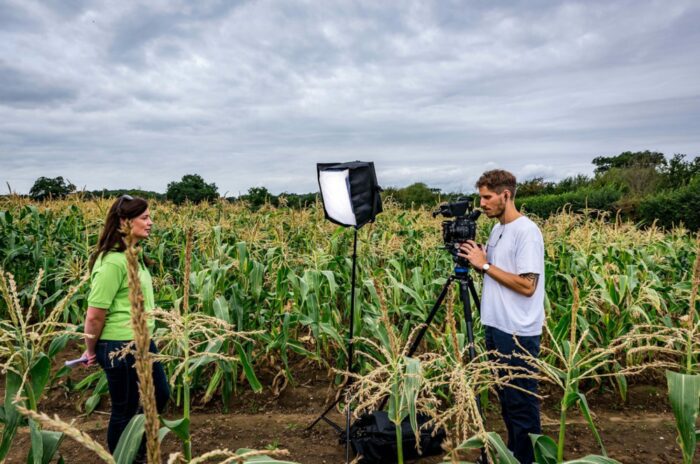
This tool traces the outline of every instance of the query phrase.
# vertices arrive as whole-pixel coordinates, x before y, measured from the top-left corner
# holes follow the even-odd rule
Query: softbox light
[[[381,189],[378,185],[373,162],[366,162],[357,161],[344,163],[321,163],[317,164],[318,179],[324,208],[325,217],[332,222],[344,226],[351,226],[358,229],[368,222],[372,222],[382,210],[380,193]]]
[[[356,161],[345,163],[317,163],[317,173],[324,209],[325,217],[332,222],[344,226],[354,226],[349,326],[347,341],[348,346],[347,351],[348,358],[347,367],[348,372],[354,372],[353,359],[353,340],[355,335],[354,326],[357,250],[358,229],[368,222],[372,222],[382,210],[380,193],[382,189],[378,186],[373,162]],[[319,421],[323,420],[345,436],[346,456],[346,463],[350,463],[350,450],[351,408],[349,404],[346,410],[346,425],[345,430],[325,416],[338,404],[342,397],[341,395],[306,429],[310,431]],[[353,377],[349,377],[346,387],[350,384]]]

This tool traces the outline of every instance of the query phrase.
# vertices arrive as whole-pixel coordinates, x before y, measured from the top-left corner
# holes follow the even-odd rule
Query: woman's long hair
[[[97,248],[90,258],[89,263],[89,268],[91,272],[98,257],[102,254],[111,251],[116,251],[121,252],[125,250],[126,246],[123,239],[124,235],[121,231],[121,219],[132,219],[137,217],[143,213],[148,207],[148,202],[142,198],[125,195],[117,199],[112,205],[108,213],[106,221],[98,242]]]

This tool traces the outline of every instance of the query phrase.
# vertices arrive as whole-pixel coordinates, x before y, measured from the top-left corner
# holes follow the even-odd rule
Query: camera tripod
[[[412,344],[406,356],[410,357],[414,354],[438,311],[442,303],[448,292],[450,285],[455,281],[459,283],[459,293],[463,306],[463,314],[466,325],[469,361],[472,361],[476,356],[473,328],[473,322],[471,300],[472,298],[477,311],[480,311],[480,302],[472,276],[470,275],[468,266],[463,266],[455,259],[456,262],[453,274],[449,277],[444,285],[440,294],[416,338]],[[478,463],[488,463],[485,448],[481,448],[481,454]],[[479,412],[483,418],[483,413],[479,396],[476,399]],[[380,410],[384,408],[388,399],[385,397],[379,408]]]
[[[416,338],[412,344],[406,356],[410,357],[414,354],[438,311],[443,301],[446,296],[450,286],[454,281],[459,282],[459,294],[463,304],[463,310],[467,331],[467,341],[469,345],[469,360],[471,361],[476,355],[474,344],[473,323],[471,300],[473,298],[475,307],[480,311],[480,304],[478,295],[472,278],[467,267],[463,267],[458,264],[454,268],[454,273],[449,277],[444,285],[440,294]]]
[[[450,285],[454,282],[459,282],[459,290],[460,298],[463,304],[463,312],[466,325],[469,361],[473,360],[476,355],[473,330],[473,319],[472,314],[471,299],[473,299],[477,311],[480,311],[480,302],[473,279],[469,272],[469,267],[462,266],[457,262],[454,269],[454,273],[449,277],[444,285],[440,294],[416,338],[408,351],[407,356],[410,357],[414,354],[438,311],[449,290]],[[482,446],[480,457],[476,462],[484,464],[488,462],[485,449]],[[479,395],[476,399],[479,412],[483,418],[483,414]],[[383,410],[389,398],[385,397],[382,401],[378,409]]]

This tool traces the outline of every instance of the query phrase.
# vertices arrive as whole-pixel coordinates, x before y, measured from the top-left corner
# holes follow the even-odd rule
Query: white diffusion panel
[[[323,201],[326,211],[330,218],[342,224],[349,226],[356,226],[357,222],[353,211],[350,194],[349,175],[349,170],[328,170],[320,172],[320,184]]]

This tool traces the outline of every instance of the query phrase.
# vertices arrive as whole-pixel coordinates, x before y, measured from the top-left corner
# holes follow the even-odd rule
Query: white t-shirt
[[[544,321],[544,245],[542,235],[536,224],[524,215],[507,224],[498,224],[492,229],[486,247],[488,262],[504,271],[515,274],[535,273],[539,275],[536,291],[531,297],[522,295],[500,284],[486,273],[484,276],[481,306],[481,323],[496,328],[507,333],[528,336],[541,334]]]

